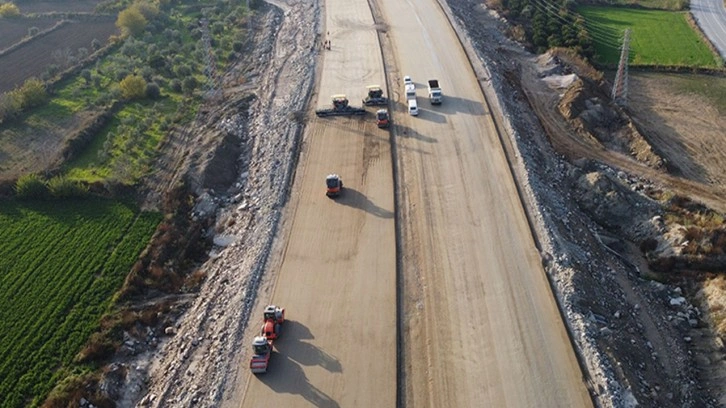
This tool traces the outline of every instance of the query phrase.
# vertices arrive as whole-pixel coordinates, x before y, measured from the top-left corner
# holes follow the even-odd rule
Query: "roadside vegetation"
[[[0,393],[3,407],[37,406],[60,378],[89,371],[92,367],[72,363],[88,338],[98,329],[100,317],[109,310],[114,293],[119,289],[141,250],[146,246],[160,219],[157,213],[140,213],[132,206],[104,199],[77,199],[58,201],[0,201],[0,228],[3,232],[3,239],[0,243],[0,354]]]
[[[714,53],[689,23],[687,12],[682,11],[687,5],[686,0],[618,0],[601,5],[583,5],[571,0],[548,2],[540,0],[488,0],[487,4],[501,13],[511,23],[510,34],[513,38],[531,47],[539,54],[556,47],[570,48],[585,58],[603,68],[613,68],[619,61],[625,29],[631,29],[630,52],[630,65],[657,68],[722,68],[723,60]]]
[[[190,124],[203,102],[213,73],[206,71],[209,59],[220,74],[239,56],[245,44],[250,13],[244,2],[145,0],[111,0],[98,3],[97,12],[115,16],[120,35],[111,37],[107,45],[95,40],[89,49],[57,50],[44,72],[0,96],[0,145],[14,141],[10,150],[44,138],[55,148],[31,163],[20,163],[24,169],[40,163],[41,167],[13,176],[11,194],[5,183],[0,208],[0,229],[5,234],[0,247],[0,380],[0,408],[34,406],[61,407],[77,405],[81,394],[98,406],[113,405],[90,389],[97,387],[103,365],[123,345],[123,333],[137,331],[139,322],[152,326],[166,310],[163,303],[146,310],[131,309],[127,303],[148,293],[176,293],[194,290],[204,275],[187,274],[195,262],[205,256],[203,226],[188,219],[194,201],[183,182],[161,200],[163,214],[139,211],[126,197],[134,197],[141,180],[151,171],[153,163],[169,134]],[[1,3],[0,20],[26,16],[13,3]],[[201,19],[207,19],[210,50],[204,43]],[[40,30],[35,28],[23,40],[26,47]],[[58,12],[63,13],[63,3],[57,3]],[[58,152],[62,161],[50,160]]]
[[[99,57],[82,60],[76,56],[70,59],[81,65],[72,65],[63,72],[57,64],[50,65],[40,78],[46,80],[48,97],[40,101],[26,99],[27,87],[41,82],[36,78],[13,91],[0,96],[0,132],[54,134],[70,131],[71,135],[60,171],[71,178],[91,182],[102,180],[133,184],[146,174],[160,144],[168,133],[192,120],[209,84],[206,60],[211,58],[218,71],[222,73],[229,62],[237,57],[246,35],[244,21],[250,16],[244,4],[184,1],[179,2],[140,0],[129,4],[124,2],[105,2],[101,8],[104,12],[118,12],[116,24],[123,35],[111,39],[110,50],[105,48]],[[200,21],[203,17],[209,21],[211,54],[205,49]],[[90,114],[98,117],[90,130],[74,128]]]

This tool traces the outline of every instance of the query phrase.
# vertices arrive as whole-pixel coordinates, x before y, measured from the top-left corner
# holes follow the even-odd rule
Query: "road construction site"
[[[486,15],[489,38],[467,35],[473,31],[460,9],[470,10],[464,0],[450,5],[430,0],[398,2],[329,0],[323,3],[276,2],[260,32],[270,35],[255,58],[271,60],[269,71],[256,79],[258,99],[247,119],[224,109],[217,128],[242,138],[248,145],[243,172],[229,192],[204,192],[197,205],[198,215],[216,214],[215,247],[206,266],[207,279],[198,296],[188,303],[171,339],[129,364],[125,407],[139,402],[145,406],[455,406],[702,406],[715,402],[712,391],[701,386],[685,345],[663,320],[673,305],[689,317],[696,314],[687,304],[670,302],[681,290],[633,277],[632,264],[604,245],[599,229],[576,205],[577,189],[564,182],[585,173],[628,178],[596,163],[576,168],[553,151],[525,98],[527,89],[509,79],[511,66],[533,58],[499,34],[496,18]],[[275,341],[266,374],[251,374],[252,339],[260,333],[257,317],[269,302],[286,308],[283,336]],[[378,84],[389,99],[390,128],[381,129],[374,119],[378,107],[361,105],[370,84]],[[331,96],[346,96],[349,104],[364,110],[345,115],[314,114],[331,106]],[[326,175],[337,173],[346,183],[338,197],[326,197]],[[414,117],[406,104],[404,76],[412,77],[419,113]],[[433,77],[444,92],[442,104],[430,104],[425,87]],[[486,59],[486,55],[517,55],[507,61]]]

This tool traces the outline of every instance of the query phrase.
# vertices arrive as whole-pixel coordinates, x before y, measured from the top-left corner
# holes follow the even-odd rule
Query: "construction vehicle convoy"
[[[281,327],[285,320],[285,309],[272,305],[268,305],[263,312],[263,323],[260,336],[255,337],[252,344],[253,350],[253,355],[250,361],[250,369],[254,374],[266,373],[272,353],[273,345],[274,341],[278,339],[281,333]]]
[[[343,184],[342,180],[339,175],[335,174],[329,174],[326,178],[326,185],[327,189],[326,194],[328,197],[333,198],[339,196],[343,188]]]
[[[431,105],[436,105],[441,104],[443,100],[443,96],[441,88],[439,87],[439,83],[437,79],[428,80],[428,94],[430,101]]]
[[[333,116],[366,115],[366,110],[361,107],[357,107],[349,106],[349,101],[345,95],[334,95],[330,98],[332,99],[332,108],[328,108],[320,109],[316,110],[316,115],[320,117]]]
[[[383,96],[383,92],[382,88],[378,85],[371,85],[367,87],[368,92],[366,98],[362,101],[365,106],[376,106],[387,105],[388,99]]]

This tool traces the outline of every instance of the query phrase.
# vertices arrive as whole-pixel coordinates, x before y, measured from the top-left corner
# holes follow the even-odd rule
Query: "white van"
[[[409,99],[408,102],[408,111],[410,115],[414,116],[418,116],[419,113],[416,99]]]

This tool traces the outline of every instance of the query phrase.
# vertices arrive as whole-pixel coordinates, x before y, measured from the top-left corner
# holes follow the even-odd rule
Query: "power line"
[[[207,18],[202,18],[200,21],[202,36],[202,40],[204,48],[205,60],[206,66],[205,71],[207,78],[207,88],[208,96],[213,97],[217,95],[218,90],[216,66],[216,59],[213,52],[211,44],[211,38],[209,32],[209,22]]]
[[[628,59],[629,49],[630,33],[631,29],[625,29],[620,59],[614,85],[612,91],[612,100],[617,104],[623,106],[627,104],[628,78]]]
[[[572,12],[565,7],[560,8],[556,5],[543,0],[532,0],[529,4],[548,15],[557,19],[566,24],[571,25],[577,20],[580,15]],[[586,24],[585,28],[594,39],[597,35],[597,41],[613,49],[619,49],[619,39],[614,38],[612,31],[608,28],[597,24],[582,17]],[[568,19],[560,14],[560,11],[565,11],[565,13],[571,20]]]

